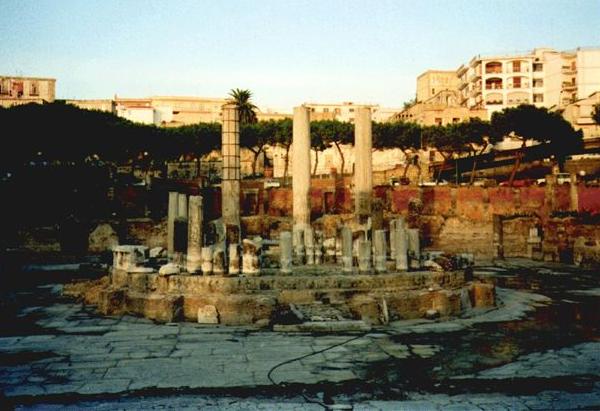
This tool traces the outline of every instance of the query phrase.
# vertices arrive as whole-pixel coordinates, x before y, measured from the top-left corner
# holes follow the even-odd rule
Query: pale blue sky
[[[579,46],[600,46],[600,0],[575,0],[557,1],[541,0],[431,1],[427,0],[395,1],[259,1],[208,1],[54,0],[50,1],[0,0],[0,74],[56,77],[58,98],[108,98],[115,95],[134,97],[165,95],[225,96],[234,87],[251,89],[259,106],[286,110],[305,101],[321,102],[348,101],[379,103],[386,106],[398,106],[414,96],[416,76],[427,69],[455,69],[475,55],[529,50],[541,46],[570,50]]]

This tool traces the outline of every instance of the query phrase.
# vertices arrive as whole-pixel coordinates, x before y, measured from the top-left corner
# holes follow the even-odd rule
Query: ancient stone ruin
[[[495,305],[495,292],[492,284],[471,281],[469,273],[474,260],[471,254],[446,254],[442,251],[424,251],[421,246],[422,235],[416,225],[402,215],[383,215],[373,202],[371,113],[369,107],[358,107],[355,131],[354,215],[352,219],[338,222],[334,229],[325,230],[311,221],[310,188],[310,111],[304,106],[294,108],[292,165],[293,211],[290,229],[280,229],[272,238],[246,237],[240,222],[240,192],[239,117],[235,105],[223,105],[222,151],[221,218],[206,222],[202,196],[171,192],[168,197],[167,254],[141,246],[118,246],[113,249],[114,257],[110,286],[101,292],[99,308],[105,314],[133,313],[164,322],[183,320],[212,324],[272,326],[281,330],[311,330],[360,329],[398,319],[448,317],[474,307],[487,307]],[[540,252],[537,234],[532,231],[530,238],[531,253]]]

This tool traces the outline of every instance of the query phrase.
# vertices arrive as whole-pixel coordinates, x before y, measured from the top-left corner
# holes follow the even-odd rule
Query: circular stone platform
[[[428,315],[451,316],[460,314],[463,310],[474,307],[487,307],[495,305],[495,292],[493,284],[478,282],[467,282],[463,271],[441,272],[424,271],[369,275],[361,274],[340,274],[340,267],[336,265],[323,265],[319,266],[294,267],[294,273],[284,276],[277,270],[264,270],[260,276],[239,276],[233,277],[189,275],[160,275],[156,273],[131,273],[121,270],[113,270],[110,285],[99,292],[97,304],[102,313],[111,315],[127,313],[141,315],[160,322],[185,321],[196,321],[229,325],[251,325],[266,326],[276,324],[286,324],[302,321],[328,321],[361,320],[368,324],[381,324],[393,320],[419,318]]]

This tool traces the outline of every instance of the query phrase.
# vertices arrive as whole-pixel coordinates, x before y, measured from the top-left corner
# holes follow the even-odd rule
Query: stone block
[[[111,225],[106,223],[102,223],[97,226],[90,234],[88,238],[88,251],[92,253],[100,253],[112,250],[115,247],[119,245],[119,240],[118,236],[116,232]]]
[[[203,324],[219,324],[219,316],[216,307],[213,305],[207,305],[198,308],[197,319],[198,323]]]
[[[164,276],[172,275],[176,275],[180,273],[180,266],[171,262],[160,267],[159,271],[159,275]]]
[[[470,291],[472,304],[474,308],[487,307],[491,307],[495,305],[495,288],[493,284],[484,283],[480,282],[473,282]]]

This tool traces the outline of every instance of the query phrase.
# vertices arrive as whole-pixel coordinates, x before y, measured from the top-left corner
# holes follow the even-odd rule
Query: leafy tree
[[[409,100],[403,103],[403,110],[406,110],[410,108],[416,104],[417,102],[416,96],[415,98]]]
[[[318,167],[319,153],[323,151],[331,145],[330,140],[328,136],[328,128],[321,122],[311,123],[311,148],[315,153],[315,161],[312,173],[313,177],[315,175]]]
[[[469,120],[458,124],[459,131],[464,137],[464,141],[473,160],[472,170],[471,171],[470,184],[473,184],[475,175],[475,171],[477,167],[477,158],[484,153],[488,146],[497,142],[497,136],[493,136],[491,132],[491,126],[489,122],[478,118],[470,118]]]
[[[509,185],[512,185],[515,176],[524,155],[527,140],[531,140],[548,145],[549,153],[554,154],[562,170],[566,156],[580,148],[582,144],[582,132],[576,132],[570,124],[557,112],[550,112],[545,108],[539,108],[532,105],[521,105],[514,108],[506,108],[501,112],[497,112],[492,115],[491,123],[492,133],[497,140],[505,136],[511,136],[522,141],[521,149],[516,158],[515,163],[509,179]]]
[[[288,181],[287,180],[289,165],[289,153],[292,143],[292,136],[293,124],[292,119],[282,119],[277,122],[277,126],[276,131],[274,138],[275,144],[280,146],[285,149],[285,153],[284,178],[284,182]]]
[[[388,123],[373,123],[373,145],[376,150],[392,148],[398,148],[402,150],[405,156],[405,168],[403,174],[403,178],[405,178],[409,168],[413,163],[418,169],[420,174],[420,167],[417,161],[412,161],[411,156],[411,151],[419,149],[421,142],[421,128],[417,123],[393,122]]]
[[[322,141],[322,149],[332,146],[335,146],[340,157],[341,163],[341,169],[340,173],[343,174],[345,167],[345,156],[340,146],[347,144],[352,144],[354,137],[354,127],[351,123],[336,121],[338,120],[322,120],[322,121],[311,122],[311,133],[317,133]],[[317,166],[315,163],[315,172]]]
[[[278,125],[276,121],[272,120],[265,122],[261,122],[249,124],[242,124],[240,135],[240,145],[252,151],[254,155],[252,166],[252,173],[256,174],[257,161],[260,154],[264,152],[266,145],[275,143],[275,137]]]
[[[237,106],[239,113],[240,123],[244,124],[255,123],[257,122],[257,118],[256,113],[257,108],[251,101],[252,97],[252,93],[250,90],[237,88],[231,90],[229,94],[233,103]]]

